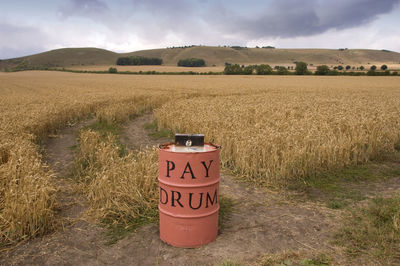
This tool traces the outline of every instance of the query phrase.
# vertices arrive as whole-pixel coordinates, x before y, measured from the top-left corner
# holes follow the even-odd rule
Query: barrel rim
[[[202,153],[215,152],[213,151],[220,150],[222,147],[219,145],[217,145],[213,143],[209,142],[206,142],[203,144],[211,146],[215,148],[216,149],[212,151],[194,152],[178,152],[181,154],[187,154]],[[175,143],[173,142],[166,142],[168,143],[159,144],[158,149],[160,151],[175,153],[177,153],[177,152],[166,150],[167,147],[171,145],[175,145]]]
[[[161,179],[159,176],[158,180],[161,184],[172,187],[187,188],[199,188],[213,186],[219,183],[220,183],[220,177],[213,181],[205,183],[175,183],[166,181],[169,179]]]

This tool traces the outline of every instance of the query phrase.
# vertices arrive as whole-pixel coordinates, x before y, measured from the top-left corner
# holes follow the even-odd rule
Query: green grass
[[[309,255],[303,254],[296,252],[285,252],[281,254],[271,255],[265,255],[258,261],[257,265],[268,266],[290,266],[294,265],[307,266],[323,266],[330,265],[331,261],[330,257],[324,253],[321,253]]]
[[[220,207],[219,211],[218,222],[218,227],[219,233],[228,227],[227,223],[230,221],[231,214],[234,209],[234,207],[236,204],[233,199],[223,195],[220,195],[219,200]]]
[[[157,124],[157,120],[153,120],[152,122],[146,123],[144,127],[147,131],[149,135],[155,139],[167,138],[172,139],[174,138],[174,135],[171,129],[166,128],[159,130],[158,129]]]
[[[69,146],[68,149],[74,151],[76,151],[78,149],[78,145],[76,144]]]
[[[385,180],[396,176],[400,176],[400,165],[398,163],[392,163],[379,162],[349,167],[335,171],[322,173],[313,177],[310,177],[300,181],[294,182],[289,185],[289,189],[303,192],[310,200],[325,202],[326,206],[333,209],[342,209],[347,207],[353,203],[363,200],[366,198],[368,184]],[[398,158],[396,156],[392,158]]]
[[[105,137],[108,134],[112,134],[118,136],[120,132],[121,128],[120,125],[113,123],[108,123],[107,121],[97,120],[95,122],[91,124],[84,128],[85,129],[90,129],[97,132],[101,133],[101,135]]]
[[[218,266],[242,266],[243,264],[231,261],[232,260],[227,260],[222,262],[218,264],[216,265]]]
[[[135,231],[139,228],[145,225],[153,223],[158,221],[158,210],[154,210],[145,216],[136,218],[137,219],[129,220],[127,224],[115,223],[115,219],[111,219],[107,220],[107,219],[102,220],[101,224],[107,229],[104,234],[106,241],[106,245],[112,245],[116,243],[120,240],[124,238],[129,234]]]
[[[342,229],[337,235],[337,244],[346,248],[346,252],[351,257],[367,256],[365,257],[374,264],[389,265],[400,265],[400,193],[398,193],[390,198],[384,198],[378,197],[372,200],[367,207],[360,207],[352,210],[351,214],[347,218]]]

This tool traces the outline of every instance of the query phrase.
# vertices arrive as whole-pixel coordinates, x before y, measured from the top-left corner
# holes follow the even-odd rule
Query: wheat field
[[[344,87],[336,87],[333,80],[329,85],[318,87],[308,85],[292,88],[272,89],[244,96],[203,97],[171,102],[156,110],[159,128],[172,127],[175,131],[186,132],[203,132],[210,140],[223,146],[222,153],[222,161],[225,166],[231,168],[241,176],[251,180],[255,183],[269,186],[284,185],[292,179],[306,178],[324,171],[362,163],[393,151],[395,146],[399,144],[400,122],[400,91],[396,88],[385,88],[381,85],[365,83],[362,89],[357,87],[361,84],[359,79],[350,80]],[[319,82],[310,80],[314,84]]]
[[[264,76],[140,76],[80,74],[36,71],[38,72],[0,73],[0,243],[12,243],[51,231],[57,219],[54,209],[58,189],[54,173],[43,161],[40,143],[48,134],[77,121],[92,116],[103,122],[123,124],[132,117],[150,109],[154,111],[159,129],[170,128],[175,132],[204,133],[207,140],[222,145],[221,163],[241,177],[263,186],[283,186],[294,179],[302,179],[321,172],[365,162],[389,154],[400,146],[400,92],[398,77],[328,77]],[[78,171],[78,180],[84,184],[83,192],[89,201],[93,215],[99,219],[119,219],[123,221],[145,214],[155,206],[156,190],[156,159],[154,150],[146,150],[139,154],[130,153],[120,156],[111,136],[101,140],[98,134],[89,130],[81,132],[78,157],[86,162],[86,168]],[[133,178],[126,174],[133,169],[139,174]]]
[[[75,66],[67,67],[67,69],[77,70],[98,71],[108,71],[110,67],[118,68],[116,69],[121,72],[125,71],[136,72],[142,71],[145,72],[149,71],[164,72],[189,72],[191,71],[200,73],[215,72],[223,72],[225,67],[219,66],[220,67],[215,66],[201,67],[186,67],[170,66],[148,65],[131,66],[109,65],[96,65],[92,66],[88,66]]]

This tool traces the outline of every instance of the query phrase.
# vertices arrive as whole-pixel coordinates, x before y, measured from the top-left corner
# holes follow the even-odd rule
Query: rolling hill
[[[384,50],[350,49],[287,49],[261,48],[242,48],[198,46],[183,48],[171,48],[144,50],[128,53],[117,53],[103,49],[93,48],[65,48],[13,59],[0,60],[0,69],[11,68],[19,66],[40,67],[64,67],[79,66],[114,65],[118,57],[129,56],[141,56],[163,58],[163,65],[172,66],[176,66],[178,60],[186,58],[203,58],[208,66],[223,66],[225,62],[243,64],[259,64],[263,63],[272,64],[292,64],[297,61],[302,61],[316,65],[324,64],[331,65],[347,64],[351,65],[372,64],[400,64],[400,53]]]

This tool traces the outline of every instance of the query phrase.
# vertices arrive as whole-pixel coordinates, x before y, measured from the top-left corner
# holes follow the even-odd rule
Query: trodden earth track
[[[8,265],[174,265],[213,265],[228,261],[249,264],[255,263],[263,254],[276,254],[292,251],[311,254],[327,253],[337,264],[346,264],[342,249],[332,244],[333,237],[338,228],[343,211],[330,209],[318,202],[289,197],[283,193],[268,191],[240,181],[235,177],[226,173],[221,174],[221,194],[234,202],[233,208],[226,219],[217,240],[207,245],[194,249],[175,248],[164,243],[159,239],[158,224],[145,225],[113,245],[107,245],[107,240],[104,234],[105,230],[88,219],[85,197],[76,190],[74,181],[67,178],[73,168],[74,154],[73,146],[77,144],[77,134],[80,129],[94,121],[87,120],[63,129],[56,135],[49,136],[42,144],[46,161],[56,174],[54,178],[60,188],[58,192],[58,213],[60,222],[58,228],[51,234],[25,242],[0,254],[1,264]],[[146,146],[153,146],[167,139],[156,140],[150,137],[144,128],[145,124],[153,120],[152,113],[147,113],[128,122],[124,127],[121,134],[121,142],[128,148],[132,150]],[[400,187],[400,178],[395,178],[387,185],[377,185],[375,190],[380,193],[387,191],[398,191]],[[365,191],[374,191],[369,186]]]

